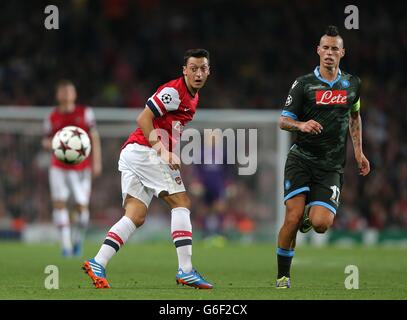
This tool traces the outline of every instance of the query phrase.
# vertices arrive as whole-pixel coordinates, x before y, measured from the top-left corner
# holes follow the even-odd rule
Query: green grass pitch
[[[89,278],[84,274],[80,267],[83,259],[77,258],[67,259],[60,257],[57,245],[34,245],[0,242],[0,268],[1,272],[0,299],[160,299],[164,300],[197,299],[338,299],[407,299],[407,257],[405,248],[373,247],[354,247],[350,248],[328,247],[321,248],[309,247],[298,247],[292,268],[292,289],[278,290],[274,288],[276,269],[275,245],[259,244],[247,245],[227,244],[223,247],[209,247],[202,243],[193,244],[193,261],[198,271],[214,284],[214,290],[200,290],[175,285],[175,274],[177,267],[175,249],[171,243],[144,244],[128,244],[113,258],[108,267],[107,274],[112,288],[105,290],[94,289]],[[46,265],[56,265],[59,271],[59,290],[47,290],[44,286],[45,278],[49,275],[44,272]],[[343,284],[347,275],[344,268],[348,265],[356,265],[359,270],[359,289],[347,290]],[[99,248],[98,244],[87,244],[85,248],[85,257],[93,257]]]

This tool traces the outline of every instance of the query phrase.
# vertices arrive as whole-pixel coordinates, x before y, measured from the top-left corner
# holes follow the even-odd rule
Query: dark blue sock
[[[294,255],[294,250],[290,250],[279,248],[278,247],[276,253],[277,253],[278,273],[278,279],[284,276],[289,277],[290,277],[290,271],[292,259]]]

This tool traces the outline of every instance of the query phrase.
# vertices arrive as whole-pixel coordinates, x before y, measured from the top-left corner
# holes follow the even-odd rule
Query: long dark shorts
[[[284,181],[284,203],[291,198],[299,194],[304,193],[306,196],[306,204],[311,206],[318,205],[328,208],[331,212],[335,214],[340,202],[340,193],[343,183],[343,174],[337,171],[328,171],[317,168],[298,156],[291,153],[289,153],[285,164]]]

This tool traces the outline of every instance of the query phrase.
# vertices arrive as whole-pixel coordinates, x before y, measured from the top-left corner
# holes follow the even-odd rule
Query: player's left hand
[[[358,163],[359,173],[360,175],[365,176],[370,173],[370,164],[368,160],[363,153],[361,155],[356,157],[357,165]]]

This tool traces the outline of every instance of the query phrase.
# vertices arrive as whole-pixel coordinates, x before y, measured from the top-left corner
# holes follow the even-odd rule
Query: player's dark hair
[[[186,51],[184,55],[184,64],[186,67],[187,63],[187,62],[190,57],[201,58],[207,58],[209,64],[210,56],[210,55],[208,51],[204,49],[190,49]]]
[[[61,87],[67,86],[71,86],[75,87],[74,83],[70,80],[66,79],[62,79],[58,81],[55,87],[57,89]]]
[[[338,36],[340,36],[339,31],[337,27],[333,25],[329,25],[331,26],[328,26],[325,32],[325,35],[333,37]]]

